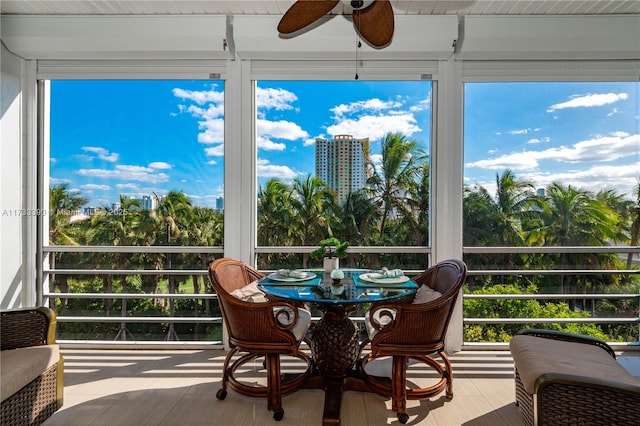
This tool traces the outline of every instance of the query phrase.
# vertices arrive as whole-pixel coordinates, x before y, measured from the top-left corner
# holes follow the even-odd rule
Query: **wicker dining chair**
[[[223,368],[222,386],[215,396],[222,401],[227,395],[227,385],[240,394],[252,397],[267,397],[268,409],[274,411],[273,418],[278,421],[283,418],[282,395],[295,391],[306,381],[311,371],[311,359],[298,348],[308,325],[304,324],[302,333],[294,333],[294,329],[300,328],[301,315],[297,307],[286,302],[265,300],[261,303],[242,300],[231,294],[247,288],[258,279],[262,278],[263,274],[240,261],[229,258],[223,258],[213,261],[209,268],[209,277],[216,292],[229,338],[230,351],[226,357]],[[263,364],[266,368],[267,385],[248,384],[238,380],[233,373],[243,365],[261,357],[266,358]],[[287,355],[301,359],[306,363],[306,371],[283,380],[281,376],[280,355]]]
[[[449,400],[453,395],[451,365],[444,350],[444,341],[446,333],[458,295],[466,277],[466,266],[461,260],[449,259],[438,263],[412,279],[420,286],[413,303],[387,303],[372,306],[367,316],[369,338],[365,339],[360,346],[360,354],[358,368],[363,378],[376,393],[392,398],[392,409],[396,412],[400,423],[406,423],[408,419],[406,412],[406,400],[426,399],[436,395],[446,389],[446,396]],[[425,388],[407,388],[407,367],[411,360],[431,366],[441,377],[435,384]],[[365,371],[366,364],[380,357],[392,357],[391,380],[371,375]],[[443,360],[443,365],[430,355],[437,355]],[[364,351],[369,346],[370,352],[363,355]]]

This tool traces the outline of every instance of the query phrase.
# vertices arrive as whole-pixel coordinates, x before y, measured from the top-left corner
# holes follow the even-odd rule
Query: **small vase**
[[[333,282],[331,288],[331,293],[334,295],[340,295],[345,292],[345,288],[342,284],[340,279],[333,279]]]
[[[327,257],[323,258],[323,263],[324,271],[328,273],[329,273],[335,269],[339,269],[339,258],[335,257]]]

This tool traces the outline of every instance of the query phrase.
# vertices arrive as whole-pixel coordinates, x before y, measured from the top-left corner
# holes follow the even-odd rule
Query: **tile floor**
[[[242,396],[230,390],[225,401],[219,401],[214,397],[219,388],[225,352],[220,350],[94,350],[64,349],[65,367],[65,383],[64,406],[46,422],[44,426],[101,425],[222,425],[226,426],[269,425],[320,425],[325,394],[319,390],[301,390],[283,398],[285,417],[277,424],[267,410],[265,400]],[[523,424],[518,408],[514,405],[513,364],[509,351],[463,351],[451,357],[454,380],[454,398],[448,401],[443,395],[424,401],[408,401],[409,425],[519,426]],[[390,408],[390,400],[374,394],[347,391],[343,398],[341,417],[343,426],[366,426],[400,424]],[[418,384],[429,379],[427,371],[413,366],[412,379]],[[246,371],[247,380],[259,381],[261,365],[257,363]],[[296,369],[297,359],[283,359],[283,368]]]

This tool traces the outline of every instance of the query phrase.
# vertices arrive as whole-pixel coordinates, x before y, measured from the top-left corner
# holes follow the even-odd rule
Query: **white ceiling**
[[[208,0],[30,0],[0,0],[0,14],[52,15],[192,15],[196,14],[215,15],[282,15],[295,0],[230,0],[226,1]],[[407,0],[391,0],[395,15],[578,15],[629,14],[640,14],[640,1],[636,0],[478,0],[439,0],[435,1]],[[343,8],[341,3],[332,13],[342,13]]]

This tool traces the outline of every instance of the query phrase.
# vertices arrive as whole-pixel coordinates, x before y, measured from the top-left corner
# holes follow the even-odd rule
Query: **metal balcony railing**
[[[107,324],[120,323],[120,329],[112,341],[121,343],[133,341],[127,327],[132,324],[169,324],[170,329],[179,324],[222,324],[221,315],[203,316],[192,316],[175,314],[152,316],[136,316],[127,311],[127,301],[134,299],[151,299],[171,304],[181,300],[205,301],[218,299],[214,293],[178,293],[172,292],[161,294],[109,292],[87,292],[83,293],[52,291],[47,290],[51,280],[57,275],[74,276],[142,276],[146,275],[168,277],[207,277],[207,268],[193,269],[160,269],[52,268],[42,267],[41,275],[42,302],[46,304],[53,303],[54,299],[61,301],[78,299],[119,300],[121,305],[120,314],[100,315],[68,315],[63,312],[58,316],[58,322],[65,324],[98,323]],[[586,294],[582,293],[566,294],[547,293],[543,294],[463,294],[463,300],[532,300],[549,301],[578,300],[592,302],[585,309],[591,313],[590,317],[570,318],[463,318],[463,325],[520,324],[524,326],[535,324],[615,324],[628,327],[637,327],[640,336],[640,314],[637,314],[640,303],[640,294],[634,293],[617,294],[613,293]],[[217,258],[223,255],[223,247],[188,247],[166,246],[160,247],[108,246],[45,246],[43,253],[138,254],[207,254]],[[616,253],[620,255],[640,255],[640,247],[617,246],[613,247],[465,247],[463,253],[468,254],[512,254],[519,253],[542,254],[577,253]],[[550,275],[614,275],[635,276],[640,274],[640,269],[618,270],[596,269],[485,269],[470,269],[467,276],[516,276],[520,277]],[[634,316],[601,316],[596,309],[595,301],[600,300],[626,300],[636,307]],[[429,247],[351,247],[348,252],[357,253],[430,253]],[[261,247],[256,249],[256,253],[307,253],[316,247]],[[615,348],[640,348],[640,340],[623,342],[611,342]],[[475,347],[505,346],[505,342],[494,344],[488,343],[464,342],[464,346]],[[64,343],[95,343],[92,339],[70,340],[60,339]],[[198,342],[207,345],[222,345],[221,339]],[[174,332],[173,336],[167,335],[163,342],[178,339]],[[357,315],[354,320],[361,323],[365,318]],[[421,271],[405,271],[409,274]]]

